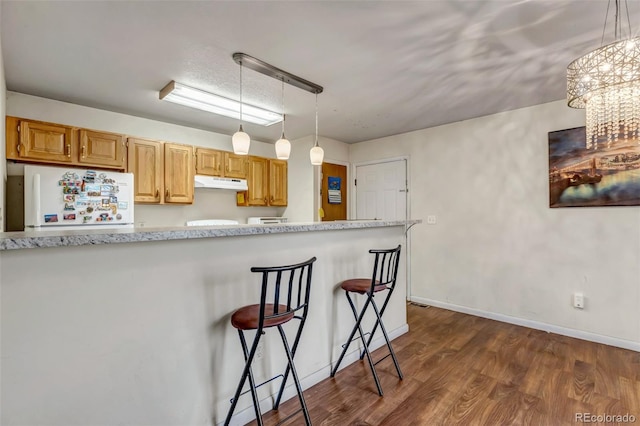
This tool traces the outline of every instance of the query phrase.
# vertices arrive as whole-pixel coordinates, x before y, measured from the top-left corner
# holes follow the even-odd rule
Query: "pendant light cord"
[[[318,147],[318,95],[316,92],[315,97],[315,144],[314,146]]]
[[[284,76],[282,79],[282,113],[283,117],[282,124],[282,139],[285,139],[285,122],[286,116],[284,107],[285,103],[284,92],[284,86],[285,82],[284,81]]]
[[[242,62],[240,62],[240,126],[242,126],[243,117],[242,106],[243,108],[242,95],[242,85],[243,87],[242,80]]]

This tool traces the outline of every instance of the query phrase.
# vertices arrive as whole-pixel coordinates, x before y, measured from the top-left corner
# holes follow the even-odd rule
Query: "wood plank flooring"
[[[328,378],[304,392],[314,425],[464,425],[563,425],[576,424],[576,413],[619,415],[630,414],[636,416],[636,424],[640,424],[640,353],[580,340],[437,308],[408,305],[409,332],[392,342],[405,377],[401,382],[397,377],[390,357],[378,364],[377,369],[385,395],[379,398],[367,362],[357,362],[338,372],[335,378]],[[280,410],[267,413],[263,416],[266,425],[274,425],[300,408],[296,397],[281,405]],[[282,424],[291,425],[304,424],[301,412]],[[374,352],[374,360],[386,355],[383,348]],[[613,422],[599,424],[619,424]]]

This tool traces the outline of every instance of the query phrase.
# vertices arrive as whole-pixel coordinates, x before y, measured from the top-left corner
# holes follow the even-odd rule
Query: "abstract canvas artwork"
[[[618,141],[608,144],[601,144],[597,150],[586,148],[585,140],[586,136],[585,127],[549,132],[549,185],[550,207],[622,206],[640,205],[640,145],[638,140]]]

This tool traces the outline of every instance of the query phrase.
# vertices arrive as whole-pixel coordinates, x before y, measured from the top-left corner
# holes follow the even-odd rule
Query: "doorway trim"
[[[350,186],[349,189],[351,196],[349,209],[351,212],[348,217],[355,218],[357,209],[357,197],[356,193],[357,189],[355,182],[357,167],[380,164],[398,161],[405,161],[406,185],[407,190],[406,195],[406,215],[405,220],[411,219],[411,189],[410,156],[398,156],[386,158],[352,163],[352,170],[348,170],[348,174]],[[405,260],[406,282],[406,298],[409,302],[412,296],[411,283],[411,235],[405,227],[405,243],[406,251]]]

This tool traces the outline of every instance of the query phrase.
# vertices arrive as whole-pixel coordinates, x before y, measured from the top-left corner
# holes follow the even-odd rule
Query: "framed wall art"
[[[586,137],[585,127],[548,132],[549,148],[549,185],[550,207],[626,206],[640,205],[640,145],[638,140],[614,142],[608,147],[604,144],[600,144],[598,149],[586,149]]]

